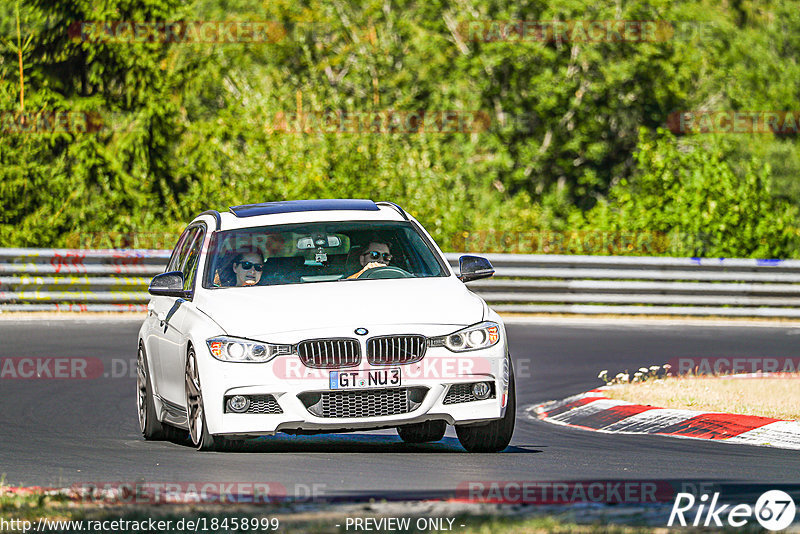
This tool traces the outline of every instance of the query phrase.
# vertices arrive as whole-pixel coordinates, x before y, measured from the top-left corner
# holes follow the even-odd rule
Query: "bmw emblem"
[[[355,334],[360,335],[358,336],[363,336],[367,334],[368,334],[368,330],[366,328],[360,327],[354,330]]]

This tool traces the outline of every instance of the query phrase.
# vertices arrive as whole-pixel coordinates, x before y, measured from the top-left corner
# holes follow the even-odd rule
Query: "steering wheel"
[[[385,279],[408,278],[413,278],[412,274],[398,267],[392,266],[382,266],[369,269],[359,276],[359,279]]]

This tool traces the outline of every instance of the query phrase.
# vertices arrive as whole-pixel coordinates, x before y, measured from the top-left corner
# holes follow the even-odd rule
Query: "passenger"
[[[239,253],[232,264],[232,269],[235,275],[235,285],[240,287],[257,285],[261,278],[264,265],[264,259],[260,252],[254,251]]]

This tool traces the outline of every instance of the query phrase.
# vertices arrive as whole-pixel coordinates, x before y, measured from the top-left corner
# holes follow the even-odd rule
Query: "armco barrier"
[[[493,278],[471,282],[469,287],[483,297],[498,311],[530,313],[705,315],[764,317],[800,317],[800,260],[711,259],[643,257],[486,254],[497,270]],[[162,250],[90,250],[0,249],[0,310],[5,311],[145,311],[148,298],[147,287],[151,276],[163,271],[170,252]],[[457,266],[459,254],[446,254],[451,265]]]
[[[171,251],[157,250],[84,250],[62,249],[8,249],[0,249],[0,311],[146,311],[146,304],[149,298],[147,287],[152,276],[163,271]]]

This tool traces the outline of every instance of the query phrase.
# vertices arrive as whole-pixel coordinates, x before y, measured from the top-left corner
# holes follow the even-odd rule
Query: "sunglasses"
[[[373,260],[377,260],[382,259],[387,262],[391,261],[392,257],[391,253],[383,253],[376,251],[368,251],[363,254],[367,255],[369,259]]]
[[[263,269],[263,264],[259,264],[253,263],[249,261],[238,261],[240,262],[236,262],[245,270],[249,270],[253,268],[258,272],[261,272]]]

